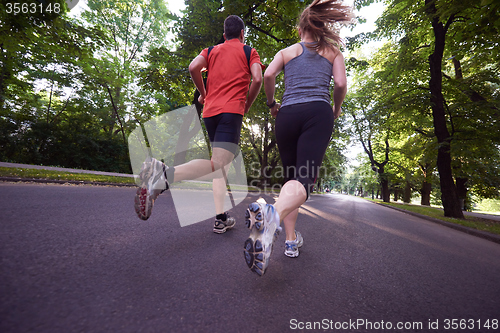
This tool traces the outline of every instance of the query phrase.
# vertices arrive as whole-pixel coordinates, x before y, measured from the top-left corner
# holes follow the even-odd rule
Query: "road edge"
[[[445,221],[414,212],[395,207],[388,205],[380,204],[382,203],[372,202],[375,204],[385,207],[400,211],[404,213],[424,219],[428,221],[436,223],[462,232],[494,242],[500,244],[500,235],[498,235],[487,232],[456,224]]]
[[[44,179],[36,178],[29,178],[7,177],[0,177],[0,181],[11,182],[30,182],[41,183],[62,184],[85,185],[108,186],[136,187],[136,184],[118,183],[103,182],[87,181],[65,180]]]
[[[26,183],[55,184],[89,185],[100,186],[108,186],[131,187],[137,187],[136,183],[121,183],[105,182],[89,181],[67,180],[44,179],[42,178],[30,178],[10,177],[0,176],[0,182],[22,182]],[[191,190],[212,191],[212,189],[210,188],[188,187],[190,186],[182,187],[175,187],[175,185],[171,187],[171,189],[182,190]],[[246,191],[249,193],[261,193],[261,190],[257,189],[250,189]],[[231,192],[241,192],[241,190],[236,190],[232,189]]]

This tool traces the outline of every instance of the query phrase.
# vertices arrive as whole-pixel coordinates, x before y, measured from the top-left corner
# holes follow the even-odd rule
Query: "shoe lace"
[[[295,251],[297,249],[297,245],[294,243],[289,243],[288,241],[284,243],[286,244],[285,245],[287,250],[291,250]]]

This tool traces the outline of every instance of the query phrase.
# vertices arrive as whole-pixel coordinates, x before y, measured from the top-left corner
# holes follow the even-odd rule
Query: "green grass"
[[[35,169],[13,168],[0,167],[0,177],[24,178],[29,179],[63,180],[64,181],[78,181],[102,183],[127,184],[134,184],[134,178],[130,177],[121,177],[91,174],[87,173],[73,173],[50,170]]]
[[[23,168],[14,168],[0,167],[0,177],[5,177],[31,179],[57,180],[68,181],[80,181],[96,183],[130,184],[135,184],[133,177],[122,177],[99,175],[84,173],[73,173],[39,169]],[[172,188],[187,189],[212,190],[212,182],[181,182],[173,184]],[[234,191],[246,191],[255,190],[255,188],[249,187],[242,185],[232,185],[231,188]]]
[[[444,221],[464,226],[478,230],[484,231],[500,235],[500,222],[495,220],[491,220],[486,218],[482,218],[473,216],[465,216],[465,219],[461,219],[445,217],[443,211],[439,209],[431,207],[415,205],[404,204],[394,203],[386,203],[379,200],[375,200],[367,198],[363,198],[371,201],[409,211],[434,218]]]

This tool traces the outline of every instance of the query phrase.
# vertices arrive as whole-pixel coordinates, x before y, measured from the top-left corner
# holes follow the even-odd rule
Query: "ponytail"
[[[352,7],[342,4],[342,2],[337,0],[314,0],[301,14],[299,23],[299,27],[303,32],[308,31],[316,42],[306,46],[318,52],[326,47],[333,48],[336,46],[344,45],[343,40],[339,37],[339,32],[341,25],[346,25],[351,23],[354,16],[352,11]]]

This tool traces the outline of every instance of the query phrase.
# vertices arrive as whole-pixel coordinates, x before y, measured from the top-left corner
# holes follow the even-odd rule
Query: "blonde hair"
[[[309,32],[315,41],[315,43],[306,46],[316,51],[320,51],[327,47],[334,49],[337,46],[344,45],[343,39],[339,36],[339,32],[341,25],[346,25],[352,23],[354,16],[352,11],[352,7],[342,4],[342,2],[337,0],[314,0],[309,6],[305,8],[300,17],[299,24],[299,28],[304,32]]]

